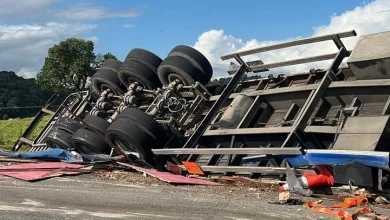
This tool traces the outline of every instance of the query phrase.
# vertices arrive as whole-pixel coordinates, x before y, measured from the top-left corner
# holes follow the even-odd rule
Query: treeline
[[[55,92],[59,94],[53,106],[60,105],[66,97],[73,92],[88,90],[89,88],[87,85],[91,76],[97,71],[105,60],[110,59],[117,59],[112,53],[100,54],[94,54],[94,45],[92,41],[78,38],[69,38],[50,48],[41,71],[37,73],[37,79],[25,79],[16,75],[14,72],[8,72],[4,71],[0,72],[0,120],[2,119],[31,117],[35,115],[40,109]]]
[[[35,79],[27,79],[17,76],[14,72],[0,71],[0,119],[5,120],[9,118],[19,118],[30,117],[34,116],[39,111],[40,107],[33,108],[29,108],[32,106],[43,106],[46,102],[54,93],[53,91],[43,89],[37,85]],[[56,101],[56,105],[60,104],[64,98],[68,94],[65,92],[60,95]]]

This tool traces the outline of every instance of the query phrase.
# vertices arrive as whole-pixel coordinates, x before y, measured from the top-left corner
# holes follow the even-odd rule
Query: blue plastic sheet
[[[370,151],[366,152],[362,151],[331,150],[307,150],[305,155],[274,155],[275,158],[286,159],[292,167],[298,167],[312,165],[341,165],[360,164],[371,167],[375,167],[383,169],[390,170],[389,165],[389,152],[378,152]],[[250,163],[259,162],[268,159],[265,155],[256,156],[243,158],[242,162],[246,163]]]
[[[83,161],[80,154],[75,154],[69,151],[63,149],[57,148],[51,148],[53,149],[42,150],[44,151],[31,152],[27,152],[17,153],[13,156],[17,158],[28,159],[34,159],[42,161],[49,161],[53,162],[60,161],[69,163],[82,162],[84,162]]]
[[[94,155],[81,154],[74,152],[58,148],[51,148],[46,150],[34,152],[26,152],[16,153],[0,152],[0,156],[3,156],[12,158],[33,159],[42,161],[57,162],[75,163],[82,162],[107,162],[116,160],[120,157],[112,157],[109,155],[94,154]]]
[[[383,155],[373,154],[369,155],[351,154],[347,154],[327,153],[318,153],[312,152],[314,153],[309,153],[305,155],[302,155],[286,158],[291,166],[296,167],[311,165],[340,165],[359,164],[371,167],[374,167],[389,170],[389,155]]]

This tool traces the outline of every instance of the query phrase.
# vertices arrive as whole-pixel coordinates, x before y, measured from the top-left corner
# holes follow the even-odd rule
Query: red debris
[[[224,184],[217,183],[210,181],[186,177],[173,174],[166,172],[162,172],[154,170],[146,169],[136,166],[124,163],[118,162],[118,164],[128,167],[132,168],[140,172],[144,172],[163,181],[174,184],[181,184],[202,185],[222,185]]]
[[[16,165],[2,166],[0,168],[0,175],[11,177],[27,181],[35,181],[63,175],[73,175],[80,174],[80,171],[75,169],[79,169],[86,166],[84,165],[74,164],[70,164],[59,162],[44,162],[46,163],[14,164]]]

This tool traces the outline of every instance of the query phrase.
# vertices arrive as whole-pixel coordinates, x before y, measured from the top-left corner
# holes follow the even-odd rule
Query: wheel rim
[[[127,80],[129,84],[129,85],[136,82],[137,83],[145,89],[149,88],[146,86],[146,84],[139,80],[138,79],[129,77]]]
[[[188,84],[186,80],[184,80],[184,78],[179,75],[175,73],[170,73],[168,76],[168,82],[170,83],[176,80],[178,80],[184,85],[188,85]]]
[[[114,144],[123,150],[127,150],[131,152],[138,152],[136,153],[140,154],[139,150],[135,147],[132,147],[134,146],[130,144],[126,141],[121,139],[120,137],[116,136],[115,135],[113,142]]]
[[[62,149],[67,149],[71,147],[69,146],[64,145],[61,141],[54,139],[49,139],[45,141],[45,142],[47,146],[47,147],[52,148],[56,148],[58,147]]]
[[[117,95],[119,95],[122,93],[120,92],[115,88],[107,84],[100,84],[100,93],[104,91],[104,90],[111,89],[109,90]]]

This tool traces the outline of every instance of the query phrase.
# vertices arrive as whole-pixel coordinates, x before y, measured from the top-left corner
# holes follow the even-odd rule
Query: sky
[[[230,61],[221,61],[220,57],[226,54],[290,40],[352,30],[356,30],[358,36],[390,30],[390,0],[375,0],[371,1],[353,0],[339,1],[335,0],[319,1],[306,0],[294,1],[283,1],[279,0],[267,1],[248,0],[244,1],[209,0],[187,1],[173,0],[167,1],[149,0],[97,0],[93,1],[81,0],[23,0],[23,4],[16,4],[14,0],[0,0],[0,70],[14,71],[20,76],[32,78],[40,71],[49,48],[63,40],[70,37],[80,37],[94,41],[96,53],[112,52],[122,62],[132,48],[143,48],[151,51],[164,59],[172,48],[181,44],[191,46],[203,53],[214,66],[214,78],[227,76],[227,71]],[[336,47],[329,42],[298,47],[246,57],[246,61],[260,59],[267,63],[299,58],[307,56],[336,52]],[[281,73],[306,71],[314,64],[305,64],[279,69]],[[352,49],[359,37],[343,40],[348,49]],[[325,62],[317,65],[327,67]]]

